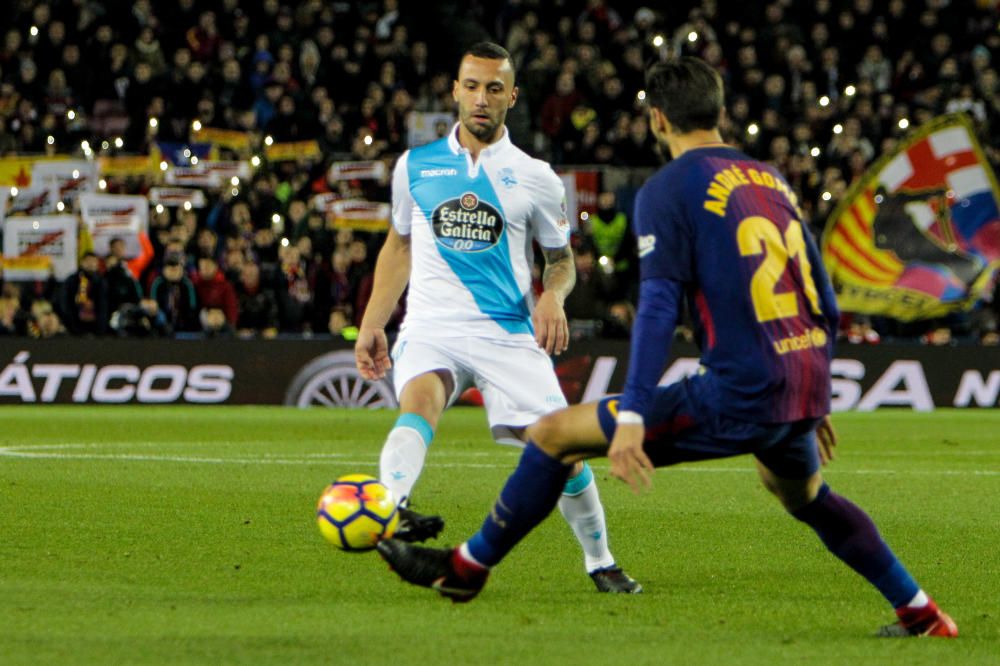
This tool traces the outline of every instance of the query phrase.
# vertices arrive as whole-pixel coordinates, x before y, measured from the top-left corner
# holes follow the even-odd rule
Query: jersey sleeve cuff
[[[616,418],[616,422],[621,425],[643,425],[644,421],[643,416],[638,412],[627,410],[619,411]]]

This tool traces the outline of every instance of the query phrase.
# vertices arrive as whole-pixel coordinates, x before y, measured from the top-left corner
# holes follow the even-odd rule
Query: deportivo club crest
[[[505,188],[509,190],[519,183],[514,175],[514,170],[508,166],[503,168],[498,171],[498,178]]]
[[[504,220],[499,211],[492,205],[482,200],[473,192],[465,192],[460,197],[442,202],[432,212],[432,226],[437,242],[453,251],[476,252],[486,250],[496,245],[504,232]]]

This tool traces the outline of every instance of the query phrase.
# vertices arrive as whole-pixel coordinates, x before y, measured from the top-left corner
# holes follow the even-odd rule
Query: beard
[[[488,123],[483,124],[477,123],[471,113],[463,117],[463,124],[468,131],[479,140],[485,142],[489,142],[495,138],[497,131],[502,120],[498,122],[491,117]]]

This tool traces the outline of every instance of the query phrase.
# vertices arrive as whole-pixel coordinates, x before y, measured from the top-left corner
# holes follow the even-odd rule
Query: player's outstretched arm
[[[569,329],[563,303],[575,284],[576,275],[572,251],[568,245],[560,248],[543,249],[545,264],[543,275],[543,291],[536,305],[532,318],[536,333],[536,342],[549,354],[561,354],[569,345]]]
[[[365,379],[374,380],[381,379],[391,367],[387,341],[384,328],[409,281],[411,262],[411,251],[410,238],[399,234],[395,228],[391,228],[377,259],[372,294],[363,317],[355,347],[356,366]]]

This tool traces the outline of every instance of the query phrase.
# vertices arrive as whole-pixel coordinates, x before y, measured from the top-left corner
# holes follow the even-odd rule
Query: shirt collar
[[[501,137],[496,141],[480,151],[480,158],[492,156],[501,152],[512,144],[509,137],[509,133],[505,125],[502,129]],[[459,123],[456,122],[448,136],[448,144],[454,154],[460,154],[469,152],[467,148],[463,147],[458,140]]]

